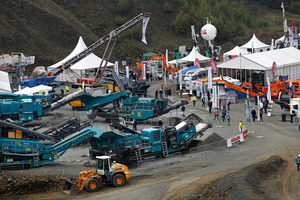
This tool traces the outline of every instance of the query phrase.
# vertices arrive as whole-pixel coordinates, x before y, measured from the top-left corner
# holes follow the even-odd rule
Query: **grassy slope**
[[[147,36],[148,46],[140,42],[141,24],[124,33],[118,40],[112,55],[111,61],[118,59],[123,61],[127,57],[135,58],[140,53],[144,53],[148,51],[161,52],[165,52],[165,49],[172,51],[176,49],[181,45],[191,46],[192,44],[190,29],[186,30],[186,34],[176,35],[171,27],[170,23],[175,17],[177,12],[183,8],[173,0],[168,0],[172,8],[167,12],[163,8],[166,1],[160,0],[144,1],[146,0],[132,0],[128,12],[122,14],[118,14],[118,0],[103,0],[99,1],[93,0],[79,0],[75,1],[69,0],[60,1],[56,0],[41,1],[37,0],[15,0],[13,1],[5,1],[0,4],[1,9],[0,32],[1,49],[3,53],[18,52],[22,52],[27,56],[32,55],[36,55],[36,65],[49,65],[54,63],[65,57],[72,51],[76,44],[79,36],[83,36],[87,45],[89,45],[115,28],[120,24],[127,21],[142,12],[147,11],[153,13],[147,29]],[[222,45],[224,52],[237,45],[242,45],[250,39],[254,32],[262,42],[270,43],[271,38],[277,39],[283,35],[282,26],[282,16],[281,9],[273,10],[268,9],[254,5],[250,5],[249,9],[251,9],[255,15],[262,15],[269,20],[269,26],[261,29],[252,30],[248,30],[245,35],[226,41],[219,41],[219,45]],[[201,22],[193,20],[191,15],[191,25],[195,25],[196,32],[199,32],[205,21]],[[300,21],[299,15],[291,14],[287,13],[288,20]],[[103,47],[95,52],[98,56],[102,57]],[[200,38],[200,44],[203,45],[203,40]]]

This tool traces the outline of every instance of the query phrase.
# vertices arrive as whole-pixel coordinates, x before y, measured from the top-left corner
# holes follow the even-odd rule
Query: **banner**
[[[189,79],[190,91],[191,96],[193,93],[192,88],[191,75],[190,73],[189,75]]]
[[[218,107],[217,104],[217,87],[215,86],[214,85],[212,91],[213,89],[212,97],[212,104],[214,105],[212,105],[214,108]]]
[[[145,15],[143,19],[142,30],[142,42],[146,44],[147,44],[146,37],[145,36],[146,30],[150,17],[150,15]]]
[[[247,122],[250,122],[250,103],[249,94],[249,90],[247,90],[247,94],[246,105],[246,118]]]
[[[129,66],[126,66],[126,78],[130,79],[129,78]]]
[[[228,139],[227,140],[227,147],[231,147],[236,144],[244,141],[244,138],[242,133],[241,133],[237,135]]]
[[[115,61],[114,70],[117,75],[118,77],[119,75],[119,70],[118,65],[118,61]]]
[[[208,69],[208,89],[212,89],[212,71],[211,67],[206,68]]]
[[[217,65],[213,59],[211,59],[211,64],[213,68],[214,72],[215,70],[216,75],[218,75],[218,72]]]
[[[274,79],[277,66],[276,62],[274,60],[272,68],[273,75],[273,79]]]
[[[267,78],[267,83],[268,87],[267,98],[268,101],[271,101],[271,95],[270,82],[268,75]]]
[[[182,90],[182,71],[180,69],[179,74],[179,78],[180,90]]]
[[[200,68],[201,68],[200,60],[197,58],[195,60],[195,65]]]
[[[142,63],[142,77],[141,78],[142,80],[146,80],[146,64],[144,63]]]

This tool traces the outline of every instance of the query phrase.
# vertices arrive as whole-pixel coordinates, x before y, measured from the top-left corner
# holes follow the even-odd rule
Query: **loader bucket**
[[[73,185],[70,192],[68,196],[74,196],[78,194],[80,192],[78,186],[77,185]]]
[[[74,196],[78,194],[80,192],[78,187],[76,183],[73,182],[69,179],[65,179],[65,183],[66,189],[70,191],[69,193],[66,192],[68,196]]]

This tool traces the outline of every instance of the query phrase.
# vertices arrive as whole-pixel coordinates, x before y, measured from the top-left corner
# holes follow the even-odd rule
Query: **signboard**
[[[242,133],[240,134],[239,134],[235,136],[228,139],[227,140],[227,147],[231,147],[236,144],[244,141],[244,138]]]

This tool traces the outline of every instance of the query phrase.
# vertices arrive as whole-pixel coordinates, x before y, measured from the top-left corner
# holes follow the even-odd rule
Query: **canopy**
[[[195,46],[194,46],[191,52],[185,57],[178,60],[177,61],[182,62],[195,62],[195,59],[198,58],[201,63],[208,62],[212,59],[207,57],[206,57],[202,55],[197,51]],[[177,62],[176,61],[176,59],[169,62],[169,63],[173,64]]]
[[[300,51],[297,49],[293,47],[288,47],[290,48],[275,49],[277,50],[270,51],[260,52],[253,54],[249,54],[240,56],[224,62],[219,64],[217,68],[227,68],[238,69],[259,70],[268,70],[272,69],[273,63],[275,61],[278,68],[286,66],[299,65],[300,65]]]
[[[8,73],[3,71],[0,71],[0,92],[11,92],[11,88],[9,78]]]
[[[270,45],[265,44],[263,43],[259,40],[257,38],[254,33],[252,37],[247,43],[240,47],[240,48],[245,49],[252,49],[250,48],[257,49],[265,49],[270,48]]]
[[[25,88],[14,93],[15,94],[23,94],[32,95],[36,93],[43,92],[46,94],[48,94],[48,92],[53,90],[52,87],[43,85],[39,85],[31,88],[29,87],[25,87]]]
[[[240,48],[239,46],[235,46],[233,49],[223,54],[223,56],[224,60],[228,60],[226,58],[230,56],[237,56],[241,55],[248,54],[247,50],[245,49]]]
[[[150,52],[143,54],[143,57],[148,58],[149,58],[154,55],[156,55],[156,53]]]
[[[102,59],[95,55],[96,54],[91,53],[91,54],[84,58],[79,61],[73,65],[71,67],[72,70],[82,70],[98,68],[99,67],[102,60]],[[80,37],[76,46],[74,50],[64,59],[60,61],[53,65],[49,66],[49,68],[55,68],[66,62],[70,59],[77,55],[86,49],[87,49],[87,47],[83,40],[81,36]],[[114,64],[109,62],[108,61],[107,66],[114,66]],[[104,66],[105,62],[104,60],[102,66]]]

